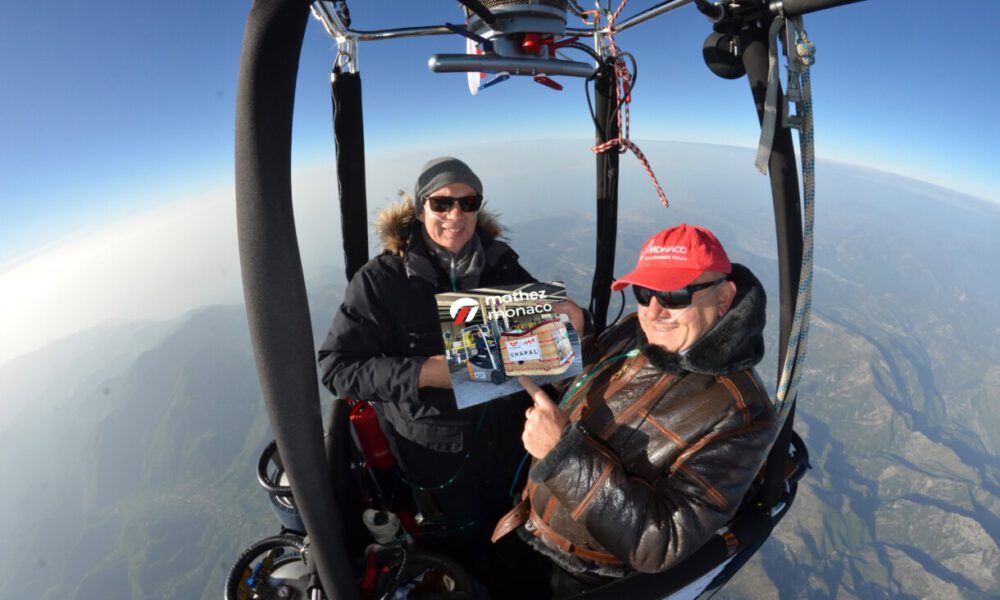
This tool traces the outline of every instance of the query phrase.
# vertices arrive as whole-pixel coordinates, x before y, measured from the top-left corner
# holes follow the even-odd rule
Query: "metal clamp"
[[[357,56],[358,52],[356,36],[350,33],[349,27],[343,21],[335,9],[326,1],[316,1],[311,6],[311,12],[323,25],[328,34],[336,40],[338,48],[338,52],[334,60],[334,71],[356,73],[358,69]]]
[[[802,130],[803,122],[800,114],[791,115],[791,103],[795,103],[797,108],[796,112],[800,113],[798,106],[804,99],[801,83],[802,72],[813,64],[815,59],[815,49],[813,45],[808,39],[805,33],[801,16],[785,18],[785,28],[784,45],[787,62],[787,87],[785,95],[785,105],[782,114],[782,123],[784,127]]]

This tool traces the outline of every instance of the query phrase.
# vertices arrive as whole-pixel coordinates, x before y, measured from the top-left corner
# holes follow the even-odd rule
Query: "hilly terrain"
[[[796,423],[809,448],[813,468],[802,481],[796,503],[769,541],[720,594],[727,598],[1000,598],[1000,415],[993,406],[1000,377],[1000,283],[992,275],[1000,258],[1000,208],[916,181],[848,165],[823,162],[816,167],[819,180],[813,322]],[[204,306],[168,323],[107,323],[0,366],[0,470],[16,483],[0,499],[0,537],[0,574],[5,582],[0,598],[100,599],[220,598],[225,574],[243,547],[278,530],[265,496],[254,480],[255,461],[270,437],[251,354],[244,312],[242,306]],[[712,227],[727,246],[733,259],[751,267],[771,291],[777,281],[767,182],[753,171],[750,150],[685,144],[642,144],[650,156],[667,157],[654,164],[673,206],[663,209],[634,160],[624,158],[617,273],[629,270],[643,241],[656,230],[684,220]],[[496,148],[476,146],[461,156],[484,168],[488,194],[524,264],[539,278],[565,280],[570,295],[585,305],[593,266],[593,163],[571,143],[551,145],[565,157],[533,170],[519,159],[517,180],[502,176],[512,166],[488,162]],[[331,269],[309,281],[314,336],[321,341],[343,290],[343,272]],[[776,302],[772,294],[768,316],[768,355],[759,369],[766,382],[775,378]],[[389,199],[395,192],[383,183],[373,186],[372,196]]]
[[[1000,283],[988,275],[1000,257],[1000,212],[995,206],[908,181],[840,167],[830,170],[840,184],[841,205],[824,209],[818,241],[813,333],[810,339],[809,365],[800,394],[799,430],[809,445],[814,468],[802,484],[797,505],[758,558],[727,591],[732,597],[752,598],[774,585],[781,597],[896,598],[984,598],[1000,596],[1000,417],[994,407],[1000,352],[997,301]]]
[[[3,399],[12,391],[37,401],[10,420],[0,439],[0,468],[20,483],[5,493],[0,535],[17,543],[3,545],[0,571],[9,581],[0,598],[30,597],[44,599],[219,598],[232,560],[252,541],[277,531],[265,496],[253,476],[257,458],[270,438],[251,353],[243,306],[214,306],[196,310],[172,322],[160,324],[111,323],[58,342],[2,367]],[[76,366],[94,370],[103,377],[53,376],[60,357],[71,347],[92,358]],[[325,316],[343,286],[325,285],[313,297]],[[62,389],[57,399],[30,392],[49,388]]]

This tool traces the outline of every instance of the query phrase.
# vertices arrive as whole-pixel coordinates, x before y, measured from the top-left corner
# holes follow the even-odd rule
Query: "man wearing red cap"
[[[634,270],[611,285],[614,291],[632,285],[638,311],[603,333],[594,348],[585,349],[589,368],[569,386],[558,405],[527,378],[520,379],[536,403],[528,411],[522,441],[534,459],[522,503],[498,523],[494,538],[513,530],[556,564],[552,583],[557,596],[584,591],[634,571],[657,572],[671,567],[699,548],[731,519],[764,461],[777,431],[773,408],[754,367],[764,355],[765,293],[758,279],[745,267],[731,262],[715,235],[701,227],[681,225],[654,234],[643,247]]]

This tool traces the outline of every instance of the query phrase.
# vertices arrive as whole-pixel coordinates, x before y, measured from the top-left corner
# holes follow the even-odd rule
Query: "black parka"
[[[684,354],[670,353],[648,343],[634,314],[603,334],[598,346],[599,357],[577,381],[585,380],[563,405],[573,423],[554,448],[532,466],[523,504],[500,523],[498,535],[527,519],[518,534],[566,569],[619,577],[633,570],[655,572],[670,568],[697,549],[732,517],[762,465],[777,431],[775,414],[765,388],[753,368],[762,358],[766,295],[757,278],[742,265],[732,265],[737,294],[730,311]]]
[[[419,371],[427,357],[445,354],[434,294],[453,290],[448,277],[429,254],[410,203],[398,203],[381,212],[375,226],[382,239],[385,250],[357,271],[318,354],[322,383],[336,395],[371,401],[401,468],[411,482],[430,490],[452,528],[464,527],[471,521],[487,521],[509,506],[508,488],[524,451],[520,439],[529,398],[523,393],[458,411],[451,389],[417,387]],[[536,281],[518,262],[518,255],[497,237],[502,230],[488,213],[481,211],[477,227],[486,262],[480,278],[480,287],[532,282]]]

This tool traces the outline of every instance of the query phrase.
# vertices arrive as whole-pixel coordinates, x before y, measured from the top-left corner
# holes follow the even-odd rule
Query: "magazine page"
[[[481,288],[436,294],[446,357],[458,408],[464,408],[523,390],[516,379],[522,375],[530,376],[540,385],[575,376],[583,370],[579,335],[566,316],[552,312],[554,305],[567,299],[564,285],[560,282],[551,282]]]

